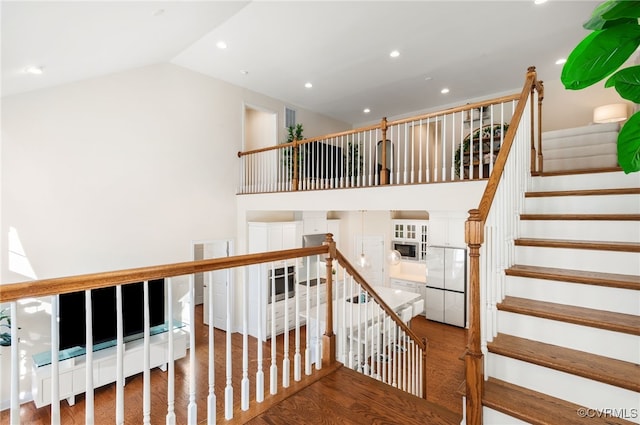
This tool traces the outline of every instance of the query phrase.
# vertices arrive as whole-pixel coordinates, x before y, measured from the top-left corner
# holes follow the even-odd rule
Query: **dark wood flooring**
[[[275,400],[259,405],[260,412],[253,408],[246,412],[240,412],[240,393],[242,336],[236,333],[232,337],[232,349],[234,366],[233,379],[233,393],[235,410],[233,423],[275,424],[280,423],[371,423],[373,403],[383,418],[374,423],[448,423],[453,417],[459,423],[462,417],[462,400],[457,390],[464,377],[464,365],[461,359],[465,347],[466,330],[429,321],[423,318],[413,318],[411,325],[416,334],[428,339],[427,400],[442,407],[432,406],[433,417],[418,420],[405,413],[401,420],[397,412],[383,407],[407,406],[403,396],[392,402],[387,389],[375,390],[379,382],[352,372],[345,367],[335,370],[323,370],[322,374],[314,378],[303,377],[303,382],[294,382],[291,372],[291,388],[280,391]],[[200,378],[196,385],[197,418],[199,423],[206,420],[208,327],[201,324],[202,306],[196,308],[196,374]],[[187,423],[186,410],[189,400],[189,352],[186,357],[176,361],[175,406],[177,424]],[[142,374],[127,378],[125,390],[125,424],[137,424],[142,422]],[[151,423],[164,425],[166,412],[167,374],[155,368],[151,374],[152,398]],[[95,423],[114,423],[115,401],[115,385],[111,384],[95,390]],[[37,410],[32,402],[21,405],[21,423],[33,425],[50,423],[50,405]],[[76,396],[76,404],[70,407],[65,401],[60,404],[62,424],[84,424],[84,395]],[[225,380],[225,356],[221,355],[216,358],[216,388],[219,424],[227,422],[222,418]],[[249,337],[249,370],[251,400],[255,399],[256,342]],[[270,343],[264,345],[265,398],[269,398]],[[304,403],[310,403],[301,413],[300,421],[290,422],[286,418],[274,419],[293,407],[299,410]],[[225,333],[216,330],[215,338],[217,350],[224,345]],[[0,425],[9,424],[9,410],[0,411]],[[282,334],[278,343],[278,366],[281,375],[282,353]],[[329,417],[328,411],[340,416],[349,411],[361,412],[349,418],[341,416]],[[290,336],[290,360],[293,368],[294,332]],[[271,413],[260,414],[267,407],[271,407]],[[308,381],[318,381],[307,389]],[[333,405],[337,408],[330,409],[326,406]],[[301,337],[304,342],[304,328]],[[354,390],[360,388],[360,395]],[[296,397],[286,398],[295,393]],[[367,379],[361,384],[360,379]]]

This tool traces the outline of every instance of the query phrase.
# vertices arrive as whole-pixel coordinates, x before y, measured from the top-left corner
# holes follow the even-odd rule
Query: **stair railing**
[[[241,163],[239,194],[293,191],[371,187],[381,185],[401,185],[481,179],[487,179],[491,173],[513,114],[518,94],[502,97],[393,121],[382,118],[379,124],[238,153]]]
[[[530,183],[532,173],[536,173],[536,158],[541,162],[541,155],[536,153],[535,144],[536,136],[540,151],[540,117],[543,88],[542,82],[537,80],[535,68],[530,66],[509,128],[477,210],[470,210],[465,226],[465,239],[469,249],[469,326],[465,356],[466,404],[465,415],[467,424],[482,425],[482,399],[487,342],[492,340],[497,333],[496,324],[497,310],[496,306],[504,297],[504,270],[512,265],[514,260],[514,241],[517,236],[517,222],[526,191]],[[537,115],[534,104],[538,100]]]
[[[95,423],[94,395],[94,378],[104,376],[93,372],[105,358],[105,351],[93,353],[91,326],[86,327],[86,347],[75,347],[62,353],[58,346],[58,303],[60,294],[85,293],[84,316],[87,324],[105,319],[93,314],[92,295],[105,288],[115,287],[117,318],[117,335],[108,369],[115,375],[113,416],[115,423],[134,422],[149,423],[163,416],[167,424],[182,423],[196,424],[204,411],[208,421],[247,420],[266,409],[265,391],[281,399],[296,389],[288,389],[305,376],[326,373],[337,366],[336,358],[346,362],[346,347],[353,347],[353,343],[340,345],[336,340],[347,341],[346,331],[337,323],[344,323],[345,302],[335,304],[326,300],[350,299],[355,296],[371,299],[363,318],[381,324],[384,331],[375,337],[401,348],[401,355],[392,355],[383,375],[380,358],[373,358],[370,346],[359,352],[358,364],[378,365],[367,369],[367,373],[409,392],[426,398],[426,343],[418,338],[336,249],[332,238],[329,234],[324,246],[278,251],[25,282],[0,285],[0,302],[9,304],[12,319],[10,360],[3,356],[11,373],[9,421],[16,424],[21,420],[20,395],[30,391],[24,387],[24,364],[30,364],[29,355],[42,354],[49,359],[48,369],[49,378],[32,387],[47,394],[38,396],[44,406],[51,404],[50,416],[52,423],[61,423],[61,398],[65,398],[73,405],[75,394],[85,393],[85,423]],[[250,293],[249,281],[256,266],[262,271],[293,267],[300,271],[304,265],[307,274],[295,273],[295,282],[285,282],[285,292],[293,283],[296,295],[306,281],[305,295],[292,297],[286,292],[282,304],[285,315],[266,314],[261,303],[249,303],[249,296],[265,298],[268,288],[258,287],[260,294]],[[232,288],[235,275],[242,277],[241,303],[233,303],[232,291],[228,291],[224,311],[216,311],[210,301],[208,334],[195,320],[195,274],[205,273],[213,281],[213,272],[222,272]],[[144,294],[142,306],[144,321],[143,334],[130,341],[123,333],[123,288],[133,282],[143,282]],[[151,334],[149,293],[157,279],[165,279],[167,317],[159,334]],[[151,371],[157,364],[158,355],[166,356],[162,362],[166,367],[166,397],[157,391],[158,381],[151,388]],[[326,267],[326,295],[324,300],[318,285],[311,289],[309,275],[313,266],[313,277],[322,276],[321,267]],[[130,373],[142,375],[141,395],[125,388],[125,379]],[[127,360],[130,350],[143,345],[135,362],[139,372],[132,372]],[[319,324],[322,315],[326,320],[326,330],[312,332],[309,327],[313,317]],[[187,385],[188,400],[175,394],[175,387],[180,381]],[[226,322],[226,331],[214,329],[214,313]],[[249,329],[249,308],[258,312],[259,321]],[[231,350],[234,344],[243,348],[241,358]],[[233,317],[242,317],[238,330],[233,328]],[[209,300],[214,299],[213,284],[208,285]],[[40,315],[35,319],[26,320],[25,314]],[[50,333],[42,325],[48,316]],[[175,379],[180,370],[185,374],[184,379]],[[255,388],[252,400],[250,386],[253,381]],[[71,369],[74,375],[71,382],[67,376]],[[270,329],[271,335],[263,335],[263,329]],[[391,330],[399,338],[390,340]],[[69,385],[75,386],[72,393],[67,393]],[[32,353],[28,351],[50,350],[43,353]],[[317,314],[311,314],[312,306],[316,306]],[[76,358],[67,359],[70,350]],[[130,404],[132,398],[143,402]],[[182,312],[174,309],[182,303]],[[152,348],[161,343],[160,351]],[[273,278],[266,284],[275,285]],[[95,386],[106,385],[100,380]]]

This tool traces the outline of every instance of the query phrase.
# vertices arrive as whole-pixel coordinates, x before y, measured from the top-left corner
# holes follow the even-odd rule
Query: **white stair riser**
[[[640,406],[640,397],[639,393],[547,368],[510,358],[489,353],[487,360],[487,374],[505,381],[581,405],[596,409],[625,409],[628,413]],[[640,418],[626,418],[633,422],[640,423]]]
[[[526,425],[530,424],[513,417],[487,407],[483,407],[483,422],[486,424],[498,425],[496,424],[505,425]]]
[[[629,188],[640,187],[640,173],[625,174],[621,172],[584,174],[557,176],[550,176],[533,178],[530,191],[546,191],[569,190],[594,189],[619,188]]]
[[[636,195],[608,195],[604,196],[577,196],[545,197],[525,198],[525,202],[523,212],[531,214],[620,214],[636,214],[640,213],[640,196]]]
[[[563,304],[636,315],[640,315],[640,291],[628,289],[605,287],[596,285],[582,284],[513,276],[506,276],[506,295],[535,300]]]
[[[638,336],[552,320],[502,311],[498,311],[498,332],[541,342],[565,347],[598,355],[636,363],[640,357],[640,345]]]
[[[532,265],[544,267],[552,267],[577,270],[594,271],[623,274],[636,275],[640,274],[640,254],[636,253],[598,250],[556,248],[521,246],[515,246],[515,264],[528,265]]]
[[[601,241],[634,242],[640,241],[640,223],[636,221],[602,221],[560,220],[521,220],[519,226],[519,237],[526,238],[556,239]]]

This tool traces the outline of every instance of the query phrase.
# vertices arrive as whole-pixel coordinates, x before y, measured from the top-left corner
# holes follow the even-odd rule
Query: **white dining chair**
[[[422,298],[413,303],[413,309],[412,316],[415,317],[421,314],[425,311],[425,300]]]
[[[377,357],[380,352],[382,338],[380,324],[377,323],[361,328],[351,336],[352,342],[358,346],[358,358],[356,363],[356,367],[365,374],[369,374],[369,365],[370,363],[373,367],[372,371],[375,372],[375,365],[377,362]]]

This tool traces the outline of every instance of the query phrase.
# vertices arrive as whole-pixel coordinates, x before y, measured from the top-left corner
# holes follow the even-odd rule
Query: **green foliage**
[[[293,163],[294,147],[287,147],[282,150],[282,161],[287,173],[290,178],[293,176]],[[295,126],[288,126],[288,136],[285,143],[290,143],[296,140],[303,140],[303,124],[298,124]],[[304,161],[304,158],[306,150],[306,145],[304,145],[299,148],[297,159],[298,170],[300,170]]]
[[[6,313],[7,309],[3,309],[0,313],[0,327],[5,327],[11,330],[11,316]],[[0,346],[9,346],[11,343],[11,334],[7,332],[3,332],[5,333],[0,333]]]
[[[354,177],[358,176],[363,173],[363,159],[360,154],[360,142],[355,142],[349,141],[347,147],[347,151],[343,155],[346,166],[346,175],[349,177]]]
[[[566,89],[580,90],[590,86],[609,76],[604,87],[614,87],[621,97],[636,103],[640,103],[640,65],[618,70],[640,46],[640,26],[637,21],[640,16],[640,1],[608,0],[595,8],[590,19],[584,24],[585,28],[593,31],[576,46],[567,59],[561,74],[561,81]],[[618,163],[625,173],[640,171],[640,118],[636,117],[640,112],[636,112],[625,124],[619,134],[617,143]]]

